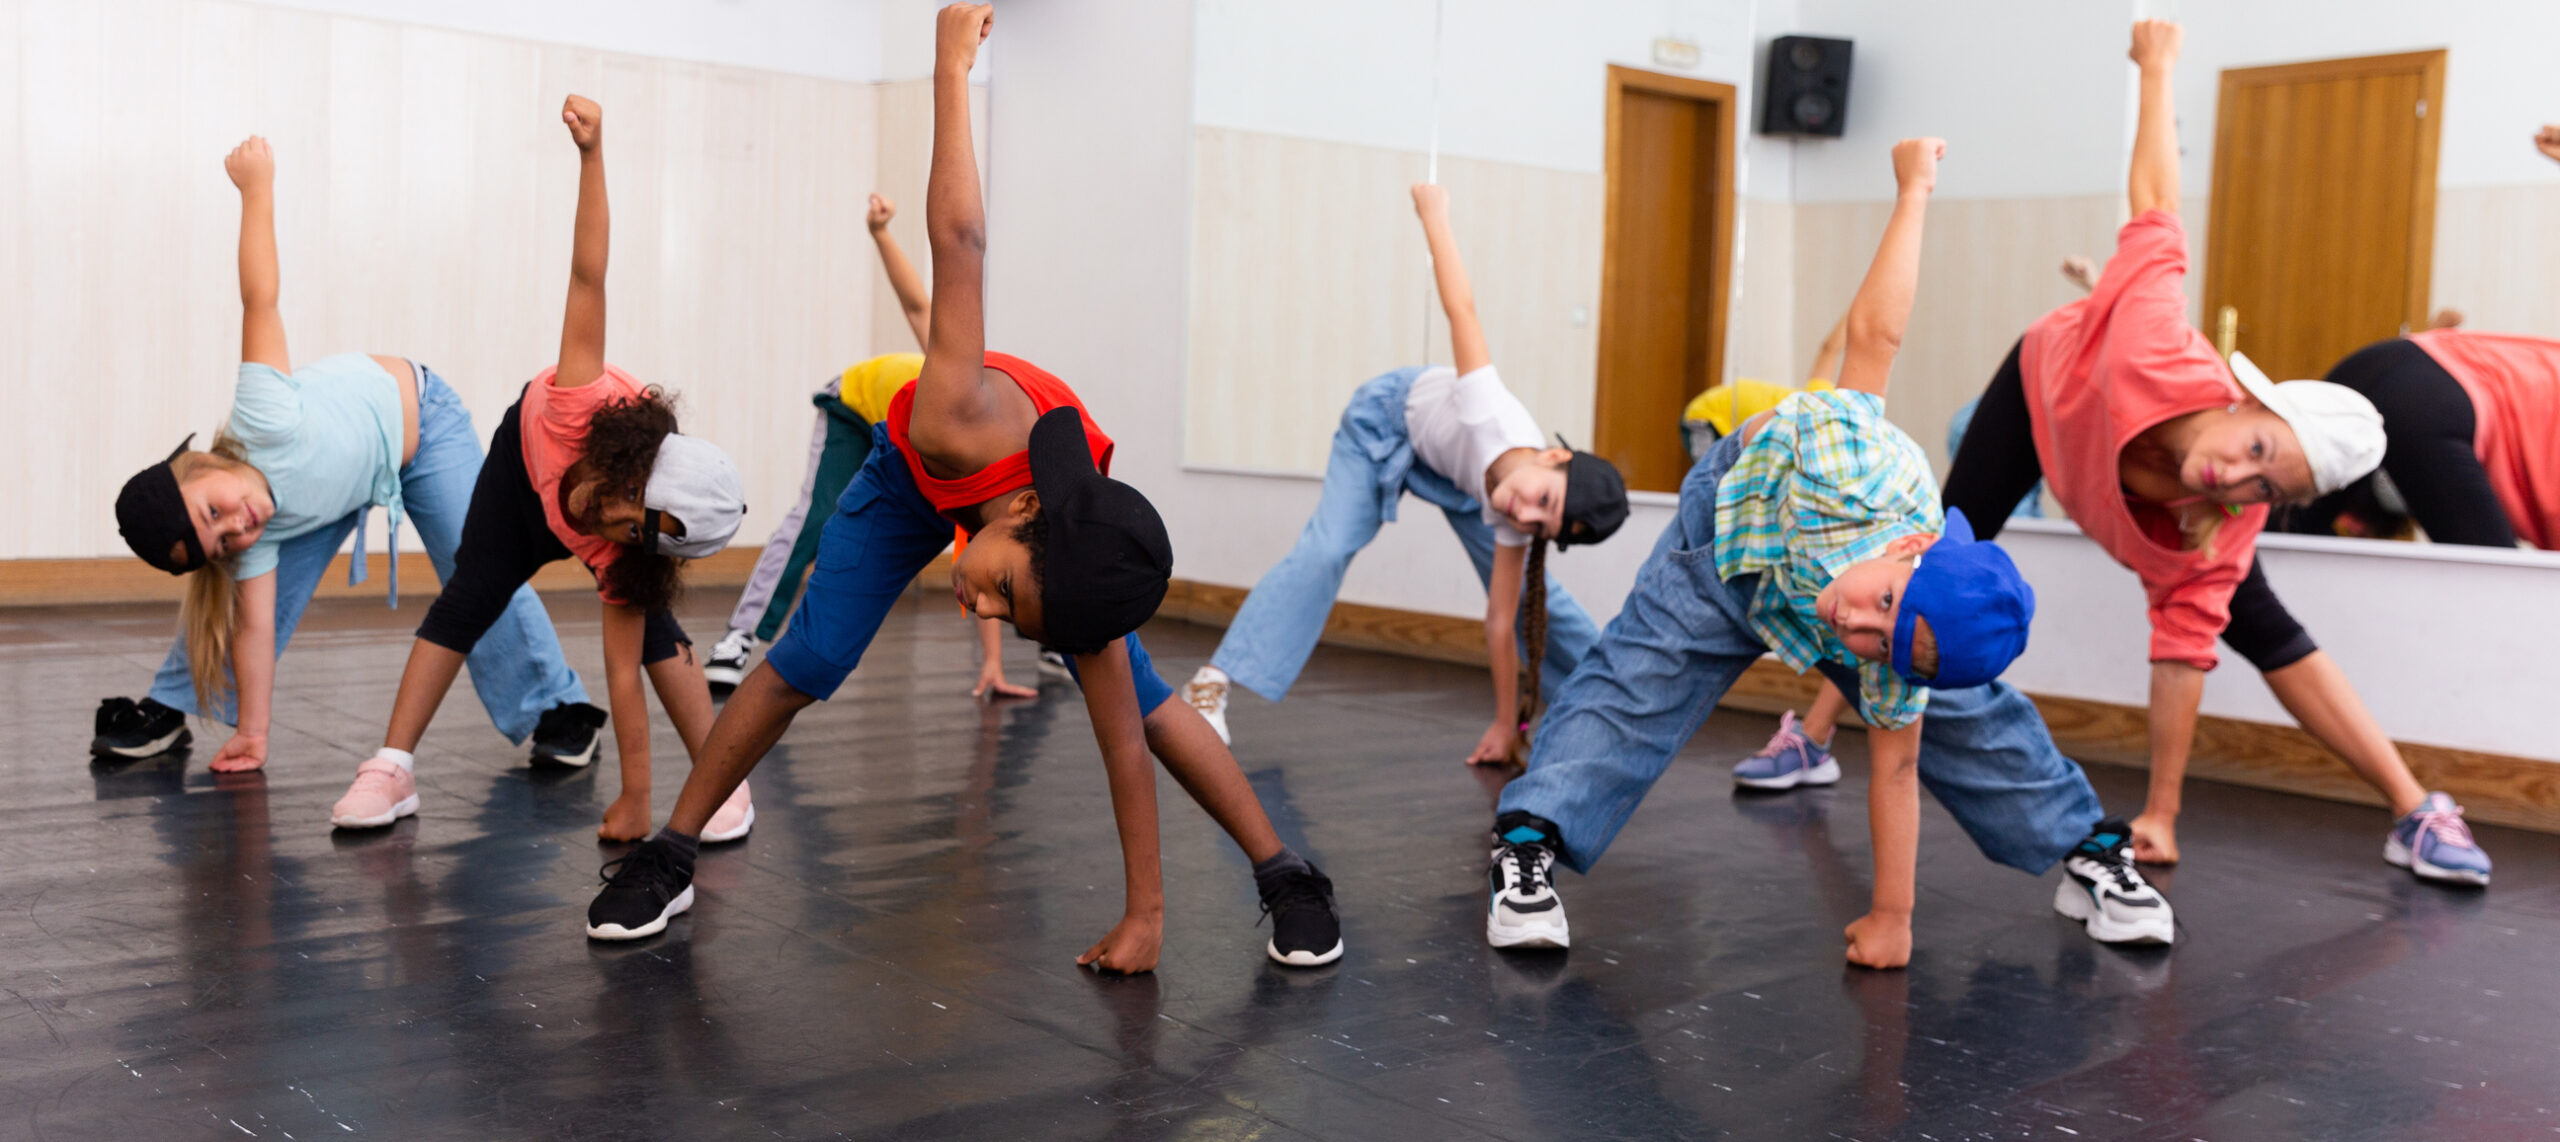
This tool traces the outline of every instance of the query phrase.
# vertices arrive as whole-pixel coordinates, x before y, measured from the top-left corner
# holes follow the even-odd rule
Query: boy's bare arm
[[[915,391],[915,422],[958,426],[983,420],[989,403],[984,382],[984,262],[987,228],[972,141],[969,76],[979,46],[992,26],[990,4],[953,4],[939,12],[937,28],[937,58],[934,80],[934,128],[926,207],[933,282],[924,363]]]
[[[924,281],[888,228],[897,211],[896,202],[874,192],[869,197],[866,213],[866,226],[875,243],[886,276],[920,350],[929,347],[930,297]]]
[[[1899,192],[1875,258],[1853,301],[1847,319],[1847,345],[1837,384],[1839,388],[1885,395],[1894,358],[1899,349],[1915,298],[1927,201],[1934,188],[1938,162],[1945,150],[1945,141],[1933,137],[1901,140],[1891,151]]]

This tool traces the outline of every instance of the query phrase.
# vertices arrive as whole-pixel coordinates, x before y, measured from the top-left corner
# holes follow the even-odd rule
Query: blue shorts
[[[882,426],[875,426],[870,455],[842,493],[821,534],[817,556],[802,599],[782,637],[768,652],[766,661],[790,687],[819,700],[828,699],[856,667],[890,609],[931,561],[952,543],[953,524],[937,513],[915,484],[904,455]],[[1151,714],[1173,691],[1155,670],[1138,636],[1132,633],[1126,642],[1141,715]]]

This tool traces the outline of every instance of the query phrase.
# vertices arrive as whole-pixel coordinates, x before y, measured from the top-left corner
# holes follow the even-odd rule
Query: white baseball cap
[[[741,475],[729,456],[720,448],[700,438],[670,432],[660,443],[644,493],[644,509],[675,518],[682,526],[684,535],[664,535],[652,519],[646,531],[652,549],[679,558],[701,558],[722,551],[738,530],[746,510]]]
[[[2345,386],[2321,380],[2295,380],[2277,384],[2242,353],[2234,351],[2228,361],[2237,380],[2252,397],[2292,426],[2311,471],[2315,495],[2326,495],[2373,472],[2383,460],[2387,442],[2380,413],[2364,395]]]

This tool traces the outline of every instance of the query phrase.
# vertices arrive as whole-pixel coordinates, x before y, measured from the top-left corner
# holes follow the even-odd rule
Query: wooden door
[[[1722,379],[1731,234],[1734,88],[1725,85],[1612,66],[1608,72],[1607,197],[1593,451],[1617,464],[1632,489],[1674,493],[1689,466],[1678,422],[1687,399]]]
[[[2438,136],[2446,52],[2439,50],[2223,71],[2221,78],[2206,259],[2204,325],[2215,328],[2228,307],[2236,313],[2236,345],[2276,379],[2317,377],[2357,347],[2424,327],[2429,302]]]

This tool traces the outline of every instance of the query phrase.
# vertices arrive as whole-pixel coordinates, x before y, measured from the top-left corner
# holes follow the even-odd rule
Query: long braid
[[[1525,657],[1518,687],[1521,732],[1516,741],[1514,761],[1525,764],[1530,740],[1530,731],[1542,710],[1541,684],[1543,660],[1546,649],[1548,618],[1545,562],[1549,541],[1542,537],[1532,540],[1525,562],[1521,604],[1521,620]]]

